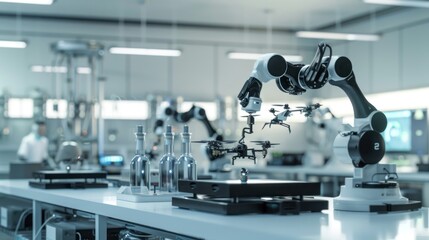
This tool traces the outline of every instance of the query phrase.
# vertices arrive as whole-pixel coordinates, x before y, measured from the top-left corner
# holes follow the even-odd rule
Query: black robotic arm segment
[[[354,112],[354,118],[365,118],[369,116],[373,112],[378,110],[370,103],[369,103],[358,86],[353,72],[348,78],[340,81],[336,81],[330,80],[329,83],[340,88],[344,91],[350,100],[352,104]]]
[[[278,88],[282,91],[288,93],[292,95],[299,95],[305,92],[307,90],[300,86],[299,81],[299,76],[301,69],[306,65],[300,64],[294,64],[288,63],[288,65],[287,70],[285,74],[279,78],[276,79],[276,83]]]
[[[195,118],[196,119],[201,121],[207,129],[209,137],[213,137],[217,140],[223,140],[223,139],[222,135],[218,134],[214,127],[212,125],[207,117],[206,110],[201,107],[200,107],[193,105],[188,111],[184,112],[181,113],[174,110],[174,119],[179,123],[186,123]]]
[[[186,123],[193,118],[194,118],[194,114],[195,106],[193,105],[188,111],[180,113],[176,111],[175,110],[174,117],[174,118],[177,122],[182,123]]]
[[[204,119],[201,119],[202,122],[205,126],[208,132],[209,137],[214,137],[215,139],[216,140],[221,141],[223,140],[223,136],[217,133],[217,132],[211,124],[209,120],[208,120],[206,116]]]
[[[372,104],[367,101],[359,87],[356,82],[355,76],[353,72],[351,61],[347,57],[341,56],[336,56],[332,58],[328,68],[329,76],[329,83],[342,89],[346,94],[350,100],[352,104],[355,118],[366,118],[373,112],[377,110]]]
[[[217,133],[217,132],[210,122],[207,116],[206,111],[206,110],[201,107],[195,106],[193,106],[193,117],[199,120],[203,123],[206,128],[208,132],[209,137],[214,137],[216,141],[217,140],[219,141],[223,140],[223,136]]]
[[[260,97],[260,93],[262,88],[262,83],[254,77],[250,77],[245,83],[242,88],[237,97],[240,101],[240,105],[244,108],[249,104],[250,100],[251,97],[258,98]]]
[[[382,136],[379,132],[371,130],[367,130],[359,133],[356,132],[352,133],[348,142],[348,153],[351,159],[354,166],[358,168],[363,167],[368,164],[375,164],[379,162],[383,158],[385,151],[385,144],[384,140]]]
[[[286,72],[288,65],[285,60],[281,55],[275,54],[263,54],[255,63],[249,79],[245,82],[241,90],[237,96],[239,100],[243,110],[249,113],[254,113],[259,111],[261,107],[262,101],[260,98],[260,93],[262,88],[262,84],[269,81],[280,77]]]

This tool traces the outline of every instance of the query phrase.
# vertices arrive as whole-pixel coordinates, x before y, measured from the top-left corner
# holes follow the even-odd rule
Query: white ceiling
[[[364,14],[368,14],[375,10],[379,10],[387,7],[376,5],[365,4],[362,0],[145,0],[142,5],[143,0],[58,0],[50,6],[0,3],[0,13],[14,13],[18,11],[24,14],[93,18],[141,20],[142,12],[146,12],[148,21],[164,21],[168,22],[175,21],[182,23],[204,25],[212,25],[266,28],[271,20],[273,28],[286,29],[312,29],[334,23],[339,20],[349,19]]]

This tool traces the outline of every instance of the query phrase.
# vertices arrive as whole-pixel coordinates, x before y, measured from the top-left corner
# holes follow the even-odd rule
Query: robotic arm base
[[[407,198],[402,196],[398,183],[394,181],[397,177],[396,172],[396,166],[392,164],[374,164],[372,165],[367,165],[362,168],[356,168],[354,174],[353,178],[346,178],[345,185],[341,186],[341,190],[340,195],[333,200],[335,210],[369,212],[386,212],[395,211],[416,210],[421,208],[421,202],[415,201],[411,201]]]

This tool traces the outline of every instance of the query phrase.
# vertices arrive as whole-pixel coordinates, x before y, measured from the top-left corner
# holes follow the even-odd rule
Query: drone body
[[[264,129],[267,124],[271,129],[271,125],[280,125],[285,127],[288,128],[290,134],[291,133],[291,129],[289,124],[284,123],[284,120],[285,122],[290,115],[291,117],[293,112],[297,112],[304,113],[305,118],[306,117],[310,117],[313,111],[317,109],[322,105],[318,103],[315,104],[311,104],[307,106],[303,107],[297,107],[297,109],[290,110],[290,108],[288,104],[281,105],[277,104],[273,105],[274,106],[283,106],[284,111],[281,112],[277,114],[275,113],[280,111],[273,109],[272,107],[269,111],[271,113],[275,116],[270,122],[266,122],[263,127],[262,129]]]

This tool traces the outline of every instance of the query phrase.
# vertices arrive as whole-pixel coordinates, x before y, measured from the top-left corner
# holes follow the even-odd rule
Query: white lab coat
[[[37,138],[35,133],[31,133],[27,135],[22,139],[18,152],[18,156],[21,156],[25,158],[29,162],[35,163],[42,162],[43,159],[48,159],[48,140],[47,138],[43,136],[38,137]]]

